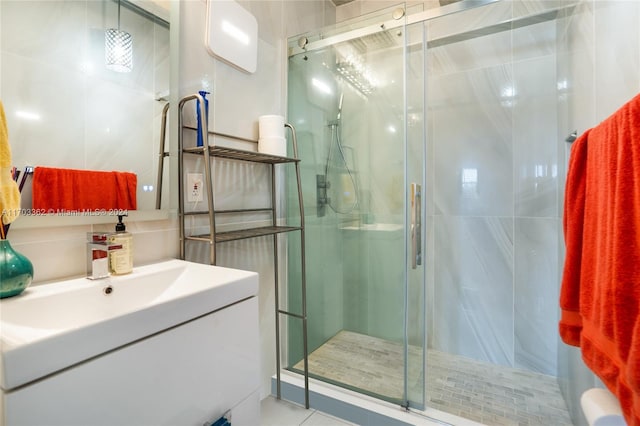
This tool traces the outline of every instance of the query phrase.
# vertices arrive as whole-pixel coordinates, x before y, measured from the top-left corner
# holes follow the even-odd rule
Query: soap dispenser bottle
[[[115,228],[115,233],[110,234],[108,240],[110,244],[122,246],[117,250],[113,250],[109,252],[109,272],[113,275],[119,275],[131,273],[133,269],[133,241],[132,234],[126,231],[126,227],[122,220],[123,216],[118,214],[118,223]]]

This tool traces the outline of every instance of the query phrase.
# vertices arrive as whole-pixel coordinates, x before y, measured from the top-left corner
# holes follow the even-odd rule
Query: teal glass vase
[[[33,267],[28,258],[14,250],[7,239],[0,239],[0,298],[4,298],[14,296],[20,294],[31,284],[33,276]]]

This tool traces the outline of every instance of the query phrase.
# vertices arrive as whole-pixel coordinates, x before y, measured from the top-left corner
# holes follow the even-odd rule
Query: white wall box
[[[258,28],[257,21],[253,15],[233,0],[207,0],[205,46],[210,54],[248,73],[255,73],[257,66]]]

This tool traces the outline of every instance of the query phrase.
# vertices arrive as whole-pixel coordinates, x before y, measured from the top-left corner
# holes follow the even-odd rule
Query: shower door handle
[[[421,217],[421,185],[415,183],[411,183],[410,191],[411,203],[411,257],[412,269],[416,269],[418,265],[422,264]]]

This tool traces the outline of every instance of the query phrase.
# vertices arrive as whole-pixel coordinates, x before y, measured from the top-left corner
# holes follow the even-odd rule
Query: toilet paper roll
[[[260,138],[258,141],[258,151],[262,153],[267,154],[285,157],[287,153],[286,138],[282,137],[269,137],[267,138]]]
[[[626,426],[619,403],[616,397],[606,389],[598,388],[593,388],[584,392],[581,397],[581,405],[589,426]]]
[[[264,115],[259,117],[259,138],[285,138],[284,117],[280,115]]]

